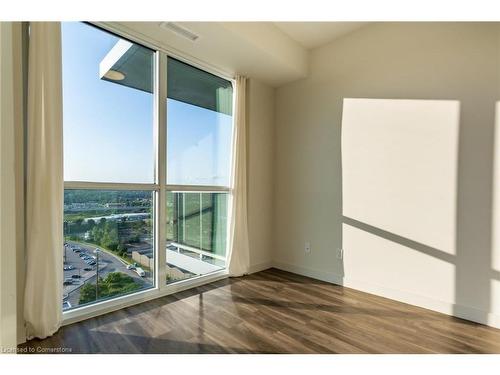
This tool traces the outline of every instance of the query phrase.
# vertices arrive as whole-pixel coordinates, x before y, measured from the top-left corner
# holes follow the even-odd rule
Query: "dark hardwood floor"
[[[376,296],[274,269],[235,279],[227,279],[165,297],[64,327],[53,337],[43,340],[33,340],[20,347],[68,347],[75,353],[500,353],[500,330]]]

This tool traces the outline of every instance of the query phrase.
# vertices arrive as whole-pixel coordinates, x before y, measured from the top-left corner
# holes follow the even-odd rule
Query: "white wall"
[[[491,241],[500,229],[492,224],[493,193],[492,181],[495,109],[500,87],[500,55],[499,26],[495,23],[380,23],[363,28],[312,52],[309,78],[278,88],[276,94],[274,249],[273,262],[281,268],[333,282],[500,327],[500,281],[500,249]],[[458,120],[435,125],[448,127],[451,135],[458,134],[457,155],[453,158],[453,147],[437,136],[442,129],[414,128],[420,135],[408,134],[405,160],[420,160],[419,176],[427,177],[433,160],[440,162],[443,150],[447,150],[441,184],[420,182],[418,188],[426,189],[437,212],[426,214],[417,203],[409,204],[408,197],[399,196],[386,207],[390,221],[378,220],[383,214],[376,190],[369,197],[365,212],[359,204],[355,211],[364,214],[354,220],[344,219],[344,209],[356,203],[356,195],[363,199],[363,188],[343,185],[343,176],[353,170],[344,171],[341,148],[343,98],[443,100],[456,102],[460,109]],[[372,148],[374,138],[359,138],[359,146],[371,147],[372,157],[381,160],[390,155],[386,147]],[[422,147],[422,131],[428,131],[429,138],[442,140],[442,146]],[[435,215],[442,215],[434,231],[429,230]],[[439,197],[444,191],[454,194],[440,204]],[[309,255],[304,252],[304,241],[310,241],[312,250]],[[337,259],[337,248],[344,248],[344,259]],[[379,197],[386,205],[389,196],[379,191]],[[347,207],[342,195],[349,198]],[[375,183],[381,182],[379,173]],[[424,158],[418,158],[420,149]]]
[[[455,254],[456,242],[457,166],[460,106],[459,101],[447,100],[358,99],[344,99],[342,118],[342,199],[344,224],[348,218],[351,226],[356,221],[433,248],[444,255]],[[350,248],[344,239],[343,248]]]
[[[272,241],[273,235],[272,231],[273,187],[273,167],[274,153],[273,149],[274,139],[274,89],[256,79],[250,79],[247,88],[247,100],[248,116],[247,120],[248,164],[248,216],[250,251],[250,271],[254,272],[268,268],[271,264]]]

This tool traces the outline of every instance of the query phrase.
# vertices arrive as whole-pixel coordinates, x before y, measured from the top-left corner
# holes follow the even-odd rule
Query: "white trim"
[[[431,310],[448,315],[490,326],[500,329],[500,315],[484,311],[471,307],[456,304],[452,302],[444,301],[439,300],[409,292],[399,290],[355,279],[344,278],[344,286],[365,292],[423,308]]]
[[[177,185],[167,184],[165,187],[167,191],[176,192],[196,192],[194,193],[205,192],[209,193],[211,192],[215,193],[220,192],[231,192],[231,188],[223,186],[215,186],[193,185]]]
[[[96,182],[74,181],[64,181],[64,189],[83,189],[106,190],[150,190],[152,191],[159,190],[160,186],[156,184],[134,183],[118,183]]]
[[[309,277],[319,280],[350,288],[405,303],[463,319],[490,326],[496,328],[500,328],[500,314],[484,311],[471,307],[460,305],[450,302],[438,300],[409,292],[394,289],[372,283],[354,279],[343,277],[334,273],[307,268],[285,263],[273,261],[272,264],[274,268]]]
[[[156,275],[156,284],[160,291],[166,290],[166,277],[167,273],[166,268],[166,194],[165,185],[167,173],[167,104],[167,56],[163,53],[158,51],[156,54],[156,69],[155,80],[156,84],[155,99],[155,125],[157,129],[155,147],[157,147],[156,158],[156,182],[161,186],[157,194],[157,215],[155,218],[155,225],[157,236],[155,253],[157,274]]]
[[[270,261],[266,261],[268,262],[264,262],[256,264],[250,265],[249,269],[248,274],[251,274],[263,271],[269,269],[273,267],[273,263]]]
[[[333,273],[321,271],[317,270],[285,263],[273,261],[272,263],[272,267],[285,271],[308,277],[319,280],[332,283],[339,285],[343,285],[343,278],[340,276]]]
[[[227,278],[228,274],[227,270],[222,270],[213,273],[188,279],[183,280],[170,284],[168,289],[161,291],[157,288],[145,290],[139,292],[118,297],[108,300],[95,303],[87,306],[83,306],[63,313],[63,326],[71,324],[118,310],[155,299],[193,288]]]
[[[176,247],[183,249],[203,255],[216,259],[226,261],[226,257],[218,254],[213,253],[187,245],[180,243],[179,243],[172,241],[171,244]]]
[[[116,22],[88,22],[91,24],[115,34],[120,35],[135,42],[151,49],[160,51],[176,59],[214,75],[232,82],[234,85],[234,81],[235,72],[231,73],[223,69],[217,67],[207,62],[167,45],[159,40],[155,40],[148,36]]]

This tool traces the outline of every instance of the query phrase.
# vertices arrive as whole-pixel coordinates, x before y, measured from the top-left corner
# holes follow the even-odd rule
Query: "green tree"
[[[95,220],[91,219],[88,219],[87,221],[88,229],[91,230],[95,227],[96,223]]]
[[[127,248],[124,243],[120,243],[117,248],[117,250],[120,256],[125,256],[127,253]]]
[[[112,272],[107,275],[105,279],[99,278],[99,298],[107,298],[122,294],[128,293],[140,289],[140,284],[136,283],[132,277],[120,272]],[[96,285],[91,283],[82,285],[80,292],[80,296],[79,303],[82,304],[92,302],[96,300]]]
[[[101,226],[99,225],[95,226],[94,226],[90,233],[90,239],[94,242],[98,244],[100,244],[103,236],[103,230]]]
[[[91,302],[96,300],[96,284],[86,283],[80,289],[80,294],[79,303],[82,304]]]
[[[100,243],[102,246],[114,251],[116,251],[119,243],[118,232],[117,228],[113,226],[109,223],[106,223],[105,227],[104,225],[103,235],[101,239]]]

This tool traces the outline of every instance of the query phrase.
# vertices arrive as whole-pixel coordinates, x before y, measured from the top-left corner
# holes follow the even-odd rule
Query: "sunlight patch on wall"
[[[450,262],[415,250],[411,247],[389,240],[380,236],[344,223],[342,229],[344,253],[344,266],[346,278],[350,281],[363,280],[369,280],[370,285],[383,286],[417,296],[432,296],[437,301],[455,301],[455,265]]]
[[[343,105],[342,132],[343,215],[380,229],[450,254],[455,254],[456,228],[457,168],[460,102],[450,100],[346,99]]]

